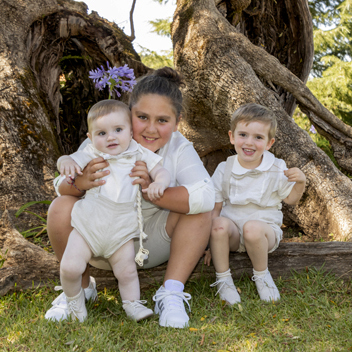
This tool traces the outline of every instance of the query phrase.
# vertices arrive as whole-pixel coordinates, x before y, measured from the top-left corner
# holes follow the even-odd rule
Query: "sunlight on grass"
[[[9,294],[0,298],[0,351],[7,351],[345,351],[352,350],[352,342],[350,338],[350,328],[352,324],[352,302],[350,281],[338,279],[333,276],[311,268],[307,273],[293,273],[289,278],[280,278],[276,280],[282,299],[276,303],[265,303],[259,300],[254,284],[248,276],[235,281],[241,292],[241,303],[231,307],[224,304],[210,287],[212,280],[204,277],[187,283],[186,290],[193,295],[189,326],[186,330],[159,327],[157,315],[148,320],[136,323],[127,319],[122,307],[118,291],[101,289],[98,296],[98,301],[87,303],[88,319],[83,323],[68,321],[57,323],[45,321],[44,315],[57,293],[47,287]],[[153,307],[152,297],[158,287],[141,293],[148,300],[147,307]]]

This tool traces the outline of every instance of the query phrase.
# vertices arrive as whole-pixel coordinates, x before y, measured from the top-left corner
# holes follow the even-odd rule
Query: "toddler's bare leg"
[[[82,279],[82,275],[86,269],[87,264],[91,258],[92,254],[91,250],[86,242],[82,236],[74,229],[73,229],[69,237],[65,251],[61,260],[60,269],[60,280],[64,291],[67,297],[74,297],[80,292],[81,288]]]
[[[268,251],[274,247],[276,239],[275,233],[271,226],[263,221],[255,220],[251,220],[244,224],[243,229],[243,234],[245,246],[248,254],[250,258],[253,265],[254,270],[259,271],[263,271],[267,269],[268,265]]]
[[[215,269],[217,273],[223,273],[229,269],[229,252],[237,250],[239,248],[240,238],[239,232],[237,227],[230,219],[223,217],[218,217],[213,219],[210,240],[210,245],[212,258]]]
[[[113,270],[114,274],[118,281],[118,284],[121,297],[122,300],[134,301],[140,299],[140,293],[139,280],[135,260],[134,262],[135,254],[133,240],[130,240],[116,251],[109,259],[110,264]]]

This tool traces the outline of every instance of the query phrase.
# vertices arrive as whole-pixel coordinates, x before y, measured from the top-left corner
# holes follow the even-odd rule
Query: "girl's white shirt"
[[[163,167],[169,171],[171,178],[170,187],[183,186],[186,188],[189,194],[189,214],[195,214],[207,212],[213,209],[215,202],[215,194],[213,184],[208,173],[193,146],[179,131],[173,133],[167,144],[155,153],[163,158]],[[143,215],[145,220],[157,212],[160,208],[150,202],[142,201]],[[57,193],[59,196],[58,188],[65,177],[54,180],[54,185]],[[90,142],[89,138],[82,143],[79,150],[85,147]]]

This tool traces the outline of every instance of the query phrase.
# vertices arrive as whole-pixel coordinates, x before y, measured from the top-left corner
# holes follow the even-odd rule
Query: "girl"
[[[180,89],[182,82],[181,76],[173,69],[165,67],[142,79],[135,85],[130,98],[130,105],[132,116],[133,138],[144,147],[160,155],[164,161],[163,165],[171,174],[171,183],[160,199],[153,201],[149,200],[147,194],[143,193],[144,200],[143,204],[144,231],[148,236],[144,246],[149,252],[149,258],[144,267],[149,268],[159,265],[168,260],[164,283],[152,298],[156,302],[155,313],[160,314],[159,325],[180,328],[188,326],[188,318],[183,301],[187,303],[191,296],[183,291],[184,285],[203,253],[209,239],[211,224],[211,212],[215,201],[214,188],[209,176],[191,143],[184,138],[177,130],[183,109],[182,95]],[[50,207],[48,215],[48,233],[53,248],[60,261],[71,230],[71,211],[74,204],[83,194],[63,181],[58,188],[59,194],[64,195],[54,200]],[[108,171],[97,171],[107,167],[108,163],[99,157],[90,162],[83,171],[83,175],[76,178],[75,185],[81,191],[104,185],[104,180],[94,181],[108,175]],[[131,177],[140,177],[132,183],[140,184],[143,190],[151,183],[145,164],[137,161],[131,172]],[[67,313],[62,293],[53,303],[52,307],[47,313],[46,318],[58,319]],[[95,284],[89,277],[88,268],[82,277],[82,287],[88,290],[86,297],[94,296]],[[109,268],[102,259],[90,263],[95,266]],[[138,251],[138,241],[134,244]]]

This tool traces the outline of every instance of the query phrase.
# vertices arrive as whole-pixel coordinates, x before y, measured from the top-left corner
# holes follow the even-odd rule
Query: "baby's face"
[[[255,121],[247,124],[244,122],[239,122],[236,127],[234,132],[229,131],[230,141],[233,144],[238,155],[238,160],[241,166],[248,169],[253,169],[259,166],[262,160],[262,156],[265,150],[269,150],[273,144],[275,140],[273,137],[270,141],[269,138],[270,124]]]
[[[130,119],[126,113],[120,111],[118,112],[113,112],[107,115],[98,118],[92,122],[90,131],[87,135],[91,140],[94,147],[100,151],[112,155],[117,155],[125,151],[128,147],[132,138],[132,131]]]

